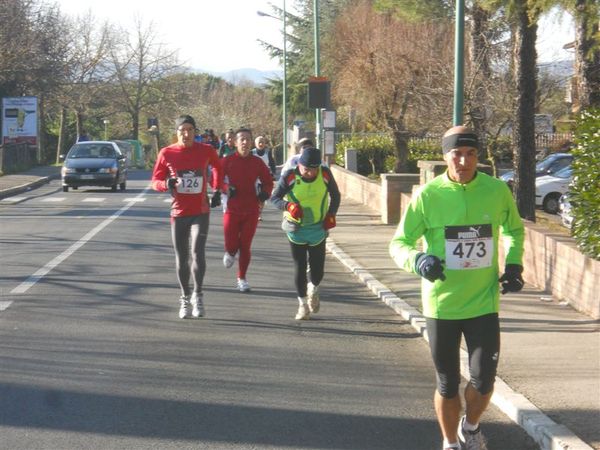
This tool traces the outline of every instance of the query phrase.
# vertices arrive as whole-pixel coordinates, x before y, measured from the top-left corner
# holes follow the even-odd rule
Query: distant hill
[[[193,69],[197,72],[209,73],[212,75],[217,76],[231,83],[236,84],[244,81],[248,82],[248,81],[258,85],[265,84],[269,79],[276,78],[282,78],[282,71],[267,71],[251,68],[244,68],[223,72],[208,71],[200,69]]]
[[[538,63],[538,68],[541,74],[547,74],[553,77],[559,78],[564,80],[568,79],[573,75],[574,71],[574,60],[561,60],[557,61]]]

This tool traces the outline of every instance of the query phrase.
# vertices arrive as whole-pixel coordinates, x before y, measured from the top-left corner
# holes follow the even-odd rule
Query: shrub
[[[583,111],[578,120],[575,135],[575,147],[572,151],[574,157],[573,166],[573,182],[570,189],[574,220],[573,227],[573,235],[583,253],[595,259],[600,261],[600,173],[599,169],[600,165],[600,109]]]
[[[357,150],[358,173],[364,176],[374,176],[386,171],[385,162],[387,158],[394,155],[394,146],[393,141],[390,136],[384,135],[371,135],[365,136],[357,135],[349,138],[342,139],[336,146],[336,164],[344,166],[345,149],[351,149]]]
[[[393,172],[396,160],[394,142],[391,136],[387,135],[377,135],[365,136],[358,135],[341,140],[336,146],[336,164],[344,166],[344,153],[346,148],[352,148],[357,150],[358,173],[365,176],[376,177],[381,173],[388,173]],[[408,172],[413,173],[418,173],[417,161],[422,160],[442,160],[440,139],[409,139],[409,145]]]

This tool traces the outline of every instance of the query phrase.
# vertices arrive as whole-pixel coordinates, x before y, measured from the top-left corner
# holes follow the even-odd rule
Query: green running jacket
[[[522,265],[524,232],[524,227],[511,192],[505,182],[477,171],[475,178],[465,185],[450,180],[446,172],[421,187],[413,197],[403,217],[389,246],[390,255],[401,269],[415,273],[415,260],[418,253],[417,242],[423,237],[423,252],[435,255],[444,261],[445,281],[437,280],[433,283],[423,278],[422,283],[423,313],[426,317],[451,320],[472,318],[499,311],[499,294],[498,241],[501,233],[505,249],[505,263]]]

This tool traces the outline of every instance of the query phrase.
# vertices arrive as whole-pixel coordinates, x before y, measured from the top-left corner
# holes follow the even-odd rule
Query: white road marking
[[[0,201],[4,203],[15,203],[23,201],[28,199],[30,197],[9,197],[5,198],[0,200]]]
[[[94,202],[96,203],[103,202],[107,199],[106,198],[92,197],[88,197],[84,199],[83,198],[82,202]]]
[[[47,263],[46,265],[38,270],[26,280],[11,291],[11,294],[23,294],[39,281],[52,270],[74,253],[96,235],[130,208],[137,203],[137,199],[136,201],[132,201],[120,209],[91,230],[78,241],[73,244],[67,249]],[[147,188],[135,198],[142,198],[149,189]]]
[[[45,198],[40,201],[45,202],[61,202],[67,199],[64,197],[48,197],[50,198]]]
[[[138,197],[134,198],[126,198],[122,201],[127,202],[145,202],[146,200],[146,198],[141,198]]]
[[[0,301],[0,311],[3,311],[7,309],[13,302],[11,301]]]

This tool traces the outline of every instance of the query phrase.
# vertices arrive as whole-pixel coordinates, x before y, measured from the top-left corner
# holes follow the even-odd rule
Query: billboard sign
[[[2,99],[2,144],[13,143],[28,143],[33,145],[37,145],[38,130],[37,121],[37,97],[8,97]]]

